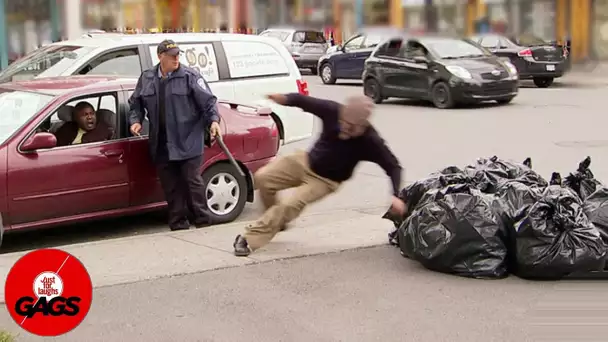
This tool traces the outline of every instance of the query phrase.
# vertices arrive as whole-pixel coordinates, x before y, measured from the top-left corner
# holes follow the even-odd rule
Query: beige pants
[[[339,183],[324,178],[311,171],[308,162],[308,154],[302,150],[291,155],[280,157],[262,168],[255,174],[254,179],[255,183],[258,188],[261,199],[266,210],[262,217],[253,224],[247,226],[244,236],[252,250],[262,247],[268,243],[280,230],[286,224],[298,217],[304,208],[309,204],[321,199],[337,190]],[[277,192],[290,188],[295,188],[290,197],[278,203],[276,196]]]

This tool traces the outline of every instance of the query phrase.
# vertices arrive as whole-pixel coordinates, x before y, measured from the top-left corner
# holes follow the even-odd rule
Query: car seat
[[[71,122],[72,120],[72,116],[74,109],[74,107],[69,105],[64,105],[59,108],[57,112],[58,117],[60,121],[53,123],[52,124],[49,130],[49,132],[55,134],[61,127],[61,126],[67,122]]]
[[[114,112],[107,109],[99,109],[97,112],[97,118],[98,120],[103,122],[109,127],[112,132],[112,139],[116,139],[116,115]]]

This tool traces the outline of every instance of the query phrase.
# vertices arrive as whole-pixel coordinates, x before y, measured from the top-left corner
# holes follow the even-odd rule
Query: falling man
[[[373,108],[372,100],[364,96],[356,96],[348,98],[345,104],[303,95],[297,93],[268,95],[269,99],[281,105],[297,107],[322,119],[323,129],[321,135],[309,152],[300,151],[290,155],[280,157],[259,170],[253,177],[266,212],[254,223],[246,227],[246,232],[236,237],[233,245],[235,256],[247,256],[252,252],[266,245],[280,231],[284,230],[289,222],[297,218],[306,206],[319,200],[336,191],[343,182],[350,179],[357,164],[361,161],[374,162],[384,169],[391,180],[392,196],[392,212],[402,216],[407,210],[406,204],[398,197],[402,169],[399,162],[369,121]],[[292,196],[281,201],[277,201],[276,192],[295,187]]]

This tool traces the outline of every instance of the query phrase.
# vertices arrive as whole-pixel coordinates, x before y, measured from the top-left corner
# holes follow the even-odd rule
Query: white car
[[[184,52],[181,57],[181,63],[199,70],[210,85],[211,89],[219,99],[249,105],[269,107],[273,110],[273,116],[279,128],[282,142],[286,144],[306,139],[312,136],[313,128],[313,116],[296,108],[277,105],[264,98],[266,94],[296,92],[308,94],[308,84],[302,77],[291,55],[282,43],[275,39],[253,35],[231,34],[177,33],[179,34],[97,35],[54,43],[36,50],[11,64],[0,75],[0,83],[16,80],[74,75],[113,75],[138,78],[142,71],[150,68],[158,62],[156,49],[158,44],[165,39],[170,39],[176,42]]]

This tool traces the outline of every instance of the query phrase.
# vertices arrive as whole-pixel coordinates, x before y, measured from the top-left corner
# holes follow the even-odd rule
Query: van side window
[[[98,57],[97,57],[87,64],[84,68],[80,70],[79,74],[84,75],[117,75],[129,77],[139,77],[142,71],[142,68],[137,48],[109,52]]]
[[[196,43],[194,44],[179,44],[180,49],[184,51],[180,56],[180,63],[199,71],[208,83],[219,81],[219,75],[216,54],[212,43]],[[156,65],[159,61],[157,51],[157,45],[151,45],[149,48],[153,64]]]
[[[289,75],[289,68],[280,52],[273,46],[264,42],[238,41],[230,41],[226,42],[222,42],[225,52],[229,68],[231,78],[240,78],[255,77],[277,75]]]

